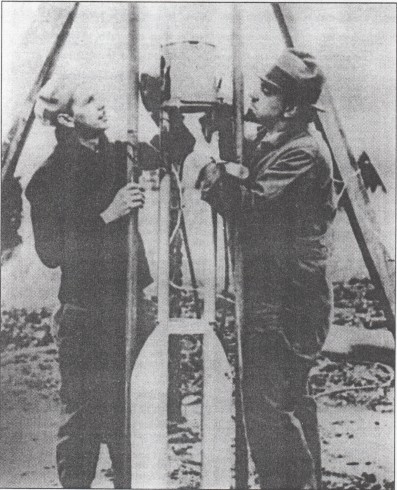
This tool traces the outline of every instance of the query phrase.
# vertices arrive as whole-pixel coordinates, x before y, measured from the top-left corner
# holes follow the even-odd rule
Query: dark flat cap
[[[311,105],[316,109],[321,111],[325,110],[316,104],[321,92],[325,79],[322,72],[313,56],[304,52],[289,48],[283,52],[274,65],[265,75],[258,74],[263,83],[274,89],[293,96],[298,102]]]

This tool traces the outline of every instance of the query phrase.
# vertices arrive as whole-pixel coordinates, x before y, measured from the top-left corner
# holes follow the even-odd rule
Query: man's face
[[[93,90],[87,85],[82,85],[76,90],[72,107],[74,122],[76,129],[79,130],[79,129],[97,134],[105,131],[109,127],[106,115],[105,105],[102,96],[99,95],[98,92]]]
[[[269,88],[259,80],[258,87],[250,94],[251,102],[250,107],[259,123],[269,130],[272,130],[277,122],[283,119],[284,109],[284,99],[281,93],[278,93],[274,90]]]

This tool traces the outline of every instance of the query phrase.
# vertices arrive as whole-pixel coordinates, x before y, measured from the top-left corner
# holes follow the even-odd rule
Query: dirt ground
[[[53,343],[46,346],[6,349],[2,354],[0,465],[1,469],[0,486],[8,488],[59,488],[55,464],[55,448],[59,409],[58,387],[59,379],[56,348]],[[318,400],[323,452],[323,462],[324,488],[367,489],[375,490],[394,488],[393,443],[394,416],[393,411],[394,389],[379,389],[360,391],[361,397],[349,398],[346,392],[334,397],[320,396]],[[170,488],[196,488],[200,480],[200,430],[201,408],[198,397],[189,396],[183,401],[182,412],[186,421],[169,432],[170,476]],[[372,366],[344,366],[324,360],[313,377],[321,394],[324,386],[328,389],[342,373],[348,372],[368,384],[372,376],[382,382],[386,379],[387,371],[375,371]],[[103,447],[93,488],[111,488],[111,467],[106,448]],[[252,477],[252,488],[257,488]],[[342,382],[347,386],[349,377]]]

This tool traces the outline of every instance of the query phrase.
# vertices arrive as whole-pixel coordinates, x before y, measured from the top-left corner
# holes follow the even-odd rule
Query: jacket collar
[[[283,131],[271,133],[266,132],[263,127],[258,129],[258,137],[261,137],[259,144],[263,150],[263,147],[267,148],[271,151],[279,148],[285,144],[286,142],[303,136],[308,134],[308,130],[307,126],[296,126]]]
[[[98,151],[91,150],[85,145],[81,143],[74,128],[68,128],[60,126],[55,129],[55,135],[58,143],[58,147],[64,151],[68,149],[72,149],[76,150],[81,148],[86,149],[95,153],[99,152],[104,151],[109,144],[108,139],[105,134],[101,134],[99,138]]]
[[[300,126],[300,127],[289,128],[288,130],[280,132],[268,133],[264,127],[259,127],[256,142],[256,148],[251,157],[250,160],[249,166],[251,170],[251,177],[254,178],[257,172],[261,167],[264,156],[280,148],[289,141],[308,135],[308,128]]]
[[[55,153],[65,167],[65,170],[71,172],[72,175],[79,172],[79,166],[75,164],[77,162],[89,154],[98,155],[99,161],[105,161],[108,167],[109,165],[114,166],[114,158],[112,146],[104,133],[99,137],[98,151],[96,152],[81,144],[76,132],[73,128],[57,127],[55,133],[58,143],[55,149]]]

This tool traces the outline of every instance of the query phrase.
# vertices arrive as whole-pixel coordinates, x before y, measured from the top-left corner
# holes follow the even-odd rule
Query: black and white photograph
[[[129,2],[1,1],[1,124],[2,128],[0,398],[0,488],[46,488],[334,490],[393,490],[395,486],[395,315],[396,53],[396,3]]]

